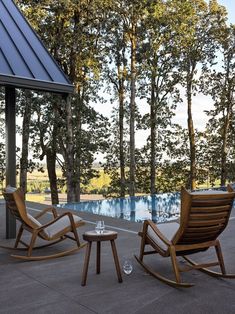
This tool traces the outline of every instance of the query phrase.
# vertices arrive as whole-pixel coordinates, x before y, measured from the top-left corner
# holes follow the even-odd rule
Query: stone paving
[[[101,260],[101,274],[95,275],[95,246],[93,246],[86,287],[81,286],[82,271],[85,253],[85,248],[72,255],[52,260],[24,262],[12,258],[8,250],[0,249],[0,314],[31,313],[77,313],[81,314],[96,313],[127,314],[136,313],[140,314],[163,313],[185,314],[194,313],[201,314],[213,313],[224,314],[235,313],[235,279],[226,280],[210,277],[198,271],[190,271],[182,275],[185,281],[196,283],[194,287],[186,289],[172,288],[146,274],[134,259],[133,255],[138,254],[140,241],[137,232],[141,229],[141,224],[105,217],[104,218],[107,229],[118,231],[118,238],[116,242],[119,258],[122,265],[124,258],[131,258],[134,268],[132,274],[128,276],[123,273],[123,283],[118,283],[109,242],[102,243]],[[221,237],[221,243],[227,270],[235,273],[235,218],[234,211],[228,226]],[[147,256],[148,262],[157,270],[172,275],[169,259],[164,259],[158,256]],[[5,240],[5,209],[2,201],[0,207],[0,245],[12,245],[14,240]],[[87,213],[78,213],[87,222],[85,226],[78,229],[81,236],[85,231],[94,229],[94,222],[101,217]],[[44,205],[30,202],[28,207],[31,214],[36,214]],[[70,242],[64,242],[51,249],[55,251],[69,246]],[[213,251],[202,254],[206,259],[214,256]],[[43,254],[47,252],[48,248],[43,250]],[[25,235],[26,241],[29,235]]]

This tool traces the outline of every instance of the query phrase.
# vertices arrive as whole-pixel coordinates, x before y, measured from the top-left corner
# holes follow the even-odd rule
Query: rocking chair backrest
[[[189,192],[183,188],[181,191],[181,210],[180,227],[172,240],[173,244],[192,244],[205,242],[215,240],[228,224],[230,214],[233,206],[233,202],[235,197],[235,193],[229,185],[228,190],[230,192],[222,191],[215,191]]]
[[[22,190],[20,189],[16,189],[12,188],[12,190],[8,189],[3,193],[7,206],[13,216],[22,223],[23,223],[31,228],[35,228],[39,226],[31,220],[27,213],[26,207],[24,199],[24,194]]]

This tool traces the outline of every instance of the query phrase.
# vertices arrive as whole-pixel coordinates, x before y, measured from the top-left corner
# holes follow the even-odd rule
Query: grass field
[[[45,202],[45,199],[51,195],[47,193],[44,193],[45,189],[49,189],[49,182],[47,172],[42,173],[42,172],[35,171],[28,174],[28,192],[26,198],[28,201],[41,202],[39,203]],[[94,199],[94,194],[96,194],[98,199],[102,198],[100,191],[108,186],[110,182],[110,179],[108,175],[104,173],[103,169],[98,169],[99,173],[99,178],[93,178],[90,182],[86,187],[82,187],[86,192],[86,194],[92,194],[91,198]],[[59,186],[60,191],[63,195],[62,198],[65,199],[66,195],[66,186]],[[57,174],[58,179],[62,179],[62,172],[58,169]],[[89,199],[89,195],[85,195],[81,198]]]
[[[35,171],[33,172],[28,174],[28,191],[31,192],[37,190],[41,191],[42,192],[47,188],[49,188],[49,182],[47,174],[47,172],[42,173],[42,172]],[[87,192],[90,192],[94,190],[99,190],[103,188],[108,186],[110,182],[110,179],[108,175],[104,173],[103,169],[98,169],[99,174],[99,178],[93,178],[90,182],[85,188]],[[57,176],[59,180],[63,179],[62,174],[62,173],[59,169],[57,172]],[[61,192],[65,192],[66,187],[64,185],[63,187],[58,187],[63,191]]]

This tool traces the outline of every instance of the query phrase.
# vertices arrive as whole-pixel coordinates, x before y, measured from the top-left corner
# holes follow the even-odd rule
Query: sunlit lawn
[[[45,201],[45,196],[48,195],[43,193],[37,194],[33,194],[27,193],[26,196],[26,200],[29,201],[41,203]]]

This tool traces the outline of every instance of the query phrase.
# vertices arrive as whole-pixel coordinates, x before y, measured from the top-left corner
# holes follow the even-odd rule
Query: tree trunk
[[[119,74],[119,122],[119,149],[120,169],[120,197],[125,197],[125,187],[126,183],[125,176],[125,165],[124,146],[123,147],[124,139],[124,82],[123,78],[120,74],[120,66],[118,70]]]
[[[23,117],[22,130],[22,151],[20,161],[20,186],[23,190],[25,194],[27,191],[27,180],[28,160],[28,151],[29,135],[31,116],[31,107],[32,107],[30,99],[26,99],[31,95],[25,91],[26,100],[25,105],[25,109]]]
[[[227,160],[227,148],[228,136],[233,109],[234,97],[233,98],[234,92],[234,80],[232,72],[231,74],[232,69],[231,62],[233,59],[234,54],[232,53],[233,54],[228,54],[227,58],[226,67],[226,80],[224,88],[227,89],[225,103],[226,101],[226,111],[225,122],[223,128],[222,142],[221,161],[221,186],[223,186],[226,184],[227,172],[226,166]],[[230,78],[230,77],[232,73],[232,78]]]
[[[81,101],[80,92],[77,93],[76,104],[76,119],[78,131],[77,138],[77,147],[76,158],[75,162],[76,168],[74,171],[76,172],[75,189],[75,200],[76,202],[80,202],[81,190],[81,148],[82,142],[81,144],[82,138],[81,139],[82,125],[81,117],[82,113],[81,106]]]
[[[73,138],[73,134],[72,115],[71,100],[70,96],[67,97],[66,106],[66,118],[67,134],[66,153],[65,157],[66,161],[66,169],[67,189],[67,202],[71,202],[75,201],[75,192],[73,176],[74,162],[74,155]]]
[[[195,189],[196,187],[196,157],[195,138],[195,134],[193,122],[192,113],[192,85],[194,68],[190,71],[189,70],[187,81],[187,94],[188,114],[188,129],[189,133],[190,151],[190,186],[191,190]]]
[[[156,184],[155,186],[156,178],[156,112],[155,93],[155,81],[156,77],[155,73],[152,73],[151,82],[151,90],[150,109],[150,124],[151,132],[150,136],[151,140],[151,148],[150,165],[150,169],[151,173],[150,174],[150,193],[152,194],[156,194]]]
[[[58,193],[57,184],[56,165],[56,152],[52,149],[47,149],[46,156],[47,164],[47,168],[50,185],[51,195],[51,200],[52,204],[59,204],[59,200]]]
[[[227,155],[227,148],[228,134],[230,125],[231,113],[232,109],[232,105],[230,99],[230,97],[227,98],[229,98],[228,101],[227,110],[225,118],[225,121],[223,129],[222,141],[221,160],[221,186],[224,186],[226,183],[227,173],[226,169]]]
[[[227,175],[226,170],[227,150],[227,144],[228,132],[229,122],[228,111],[227,114],[225,118],[225,122],[224,126],[222,142],[221,159],[221,186],[224,186],[226,183],[226,179]]]
[[[54,112],[55,116],[53,124],[52,139],[51,144],[51,148],[46,149],[47,167],[49,179],[50,183],[51,197],[52,204],[59,204],[58,190],[57,185],[56,162],[57,152],[57,138],[59,130],[58,126],[58,122],[59,118],[56,103],[54,103]]]
[[[135,193],[135,108],[136,110],[135,106],[136,84],[136,35],[135,37],[136,29],[135,31],[136,26],[134,25],[132,26],[131,47],[131,87],[130,108],[130,178],[129,195],[134,197]]]

